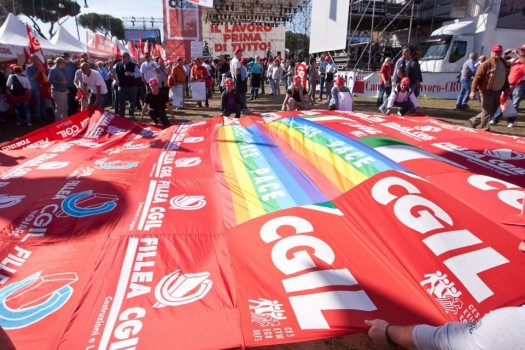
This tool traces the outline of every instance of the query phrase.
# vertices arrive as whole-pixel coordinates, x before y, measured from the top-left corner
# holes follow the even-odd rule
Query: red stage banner
[[[164,0],[163,4],[164,22],[166,23],[164,36],[166,44],[166,58],[175,61],[177,57],[183,57],[189,62],[191,59],[191,42],[202,42],[201,19],[201,11],[198,6],[190,2],[183,0]]]

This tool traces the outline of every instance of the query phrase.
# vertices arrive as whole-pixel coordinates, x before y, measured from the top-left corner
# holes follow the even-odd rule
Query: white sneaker
[[[385,107],[379,107],[379,109],[381,112],[381,113],[385,114],[387,110]]]
[[[514,123],[511,122],[507,124],[508,129],[509,128],[513,128],[514,127]]]
[[[495,125],[496,123],[495,124],[494,120],[490,120],[489,124],[491,125]]]

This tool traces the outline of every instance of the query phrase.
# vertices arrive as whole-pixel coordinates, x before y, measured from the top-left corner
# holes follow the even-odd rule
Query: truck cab
[[[437,35],[429,38],[425,43],[423,47],[423,56],[420,60],[421,70],[424,72],[459,72],[461,69],[464,62],[468,59],[469,55],[474,49],[474,36],[454,35]]]

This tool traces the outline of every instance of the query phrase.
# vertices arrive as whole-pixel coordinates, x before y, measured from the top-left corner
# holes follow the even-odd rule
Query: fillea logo
[[[209,278],[211,274],[207,272],[195,273],[182,273],[179,269],[161,278],[155,289],[155,297],[158,301],[152,307],[159,308],[169,306],[178,306],[194,302],[204,298],[211,289],[214,283]]]
[[[173,197],[170,201],[170,209],[189,210],[197,210],[202,208],[206,205],[206,201],[204,196],[198,196],[181,195]]]
[[[191,167],[199,165],[201,162],[201,158],[199,157],[185,157],[175,160],[175,166],[178,167]]]
[[[525,159],[525,154],[524,154],[520,152],[509,149],[505,149],[503,148],[501,149],[489,150],[485,150],[483,153],[488,156],[504,160],[520,160]]]
[[[19,204],[25,197],[25,195],[10,195],[0,194],[0,208],[6,208]]]

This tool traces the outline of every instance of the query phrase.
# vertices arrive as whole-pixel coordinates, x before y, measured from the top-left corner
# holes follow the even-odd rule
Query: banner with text
[[[278,51],[284,54],[285,46],[285,27],[281,25],[274,27],[268,24],[253,24],[249,23],[229,24],[217,24],[205,23],[203,26],[203,41],[208,43],[210,53],[214,58],[224,53],[233,56],[234,51],[238,48],[243,49],[243,57],[254,57],[258,55],[264,58],[269,50],[275,56]]]

